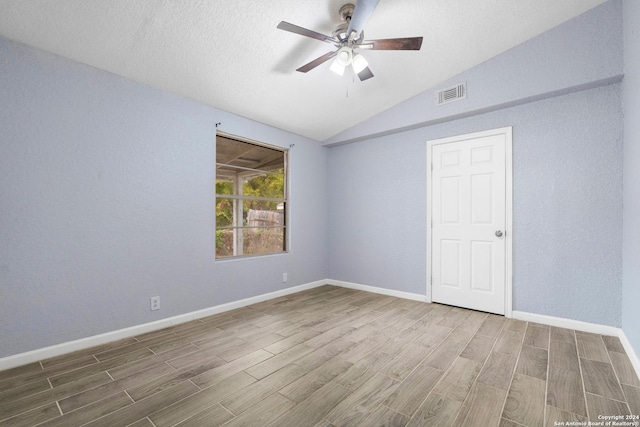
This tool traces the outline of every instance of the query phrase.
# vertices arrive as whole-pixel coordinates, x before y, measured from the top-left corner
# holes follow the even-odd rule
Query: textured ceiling
[[[296,68],[332,49],[331,45],[276,29],[277,24],[283,20],[329,35],[340,22],[337,11],[347,0],[238,0],[232,1],[206,0],[0,0],[0,35],[116,74],[185,97],[288,131],[322,141],[435,85],[600,4],[606,0],[381,0],[365,28],[366,39],[425,36],[421,51],[363,51],[375,78],[360,82],[349,69],[342,78],[329,71],[330,61],[306,74],[295,72]]]

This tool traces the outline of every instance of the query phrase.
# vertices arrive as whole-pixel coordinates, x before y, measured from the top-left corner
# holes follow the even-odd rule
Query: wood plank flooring
[[[439,304],[427,304],[327,285],[161,330],[0,372],[0,426],[134,426],[138,427],[239,426],[484,426],[552,426],[571,421],[599,421],[598,415],[640,415],[640,382],[618,338],[572,331]]]

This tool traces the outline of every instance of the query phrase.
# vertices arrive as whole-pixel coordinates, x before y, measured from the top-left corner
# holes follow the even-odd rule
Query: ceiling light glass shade
[[[352,49],[346,46],[339,49],[336,56],[336,62],[337,62],[344,67],[348,66],[351,63],[352,59]]]
[[[338,60],[337,57],[332,63],[331,67],[330,65],[330,70],[337,74],[341,76],[344,74],[345,66],[341,65]]]
[[[353,68],[356,74],[357,74],[364,70],[368,65],[368,63],[364,57],[360,54],[355,54],[357,55],[353,56],[352,63]]]
[[[330,68],[333,72],[337,74],[342,76],[346,67],[352,62],[352,57],[353,53],[351,47],[344,46],[338,50],[335,59],[332,64]]]

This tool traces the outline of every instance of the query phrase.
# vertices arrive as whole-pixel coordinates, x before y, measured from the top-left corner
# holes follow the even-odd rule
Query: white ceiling
[[[332,45],[276,29],[281,19],[328,35],[340,21],[337,11],[348,0],[190,0],[0,0],[0,35],[145,84],[176,94],[288,131],[322,141],[415,95],[604,2],[598,0],[381,0],[365,28],[366,39],[424,36],[422,51],[363,51],[375,76],[362,83],[348,70],[342,78],[329,71],[330,61],[306,74],[295,72],[296,68],[331,50]]]

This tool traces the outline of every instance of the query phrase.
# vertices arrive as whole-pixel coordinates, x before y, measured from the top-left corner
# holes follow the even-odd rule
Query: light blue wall
[[[362,140],[402,130],[408,130],[435,124],[454,118],[459,118],[516,105],[621,80],[623,71],[622,0],[612,0],[577,17],[487,61],[439,85],[435,89],[444,88],[463,82],[467,83],[468,96],[465,101],[435,107],[434,90],[428,90],[325,141],[325,145]]]
[[[329,156],[330,220],[330,278],[425,295],[428,273],[426,269],[426,140],[513,125],[514,210],[514,310],[573,319],[619,327],[621,323],[622,167],[622,140],[623,126],[619,83],[424,128],[331,148]]]
[[[624,200],[623,275],[623,295],[622,324],[625,334],[634,347],[636,354],[640,355],[640,120],[640,53],[640,2],[633,0],[625,0],[624,7],[624,25],[625,76],[623,85],[624,89],[625,137],[624,150]]]
[[[57,57],[0,38],[0,357],[6,356],[180,314],[321,279],[327,277],[326,149],[314,142]],[[295,144],[291,152],[291,222],[293,229],[290,254],[214,263],[214,199],[215,122],[226,132],[285,147]],[[153,313],[149,309],[149,296],[160,295],[163,308]],[[288,272],[288,283],[282,284],[282,272]]]

